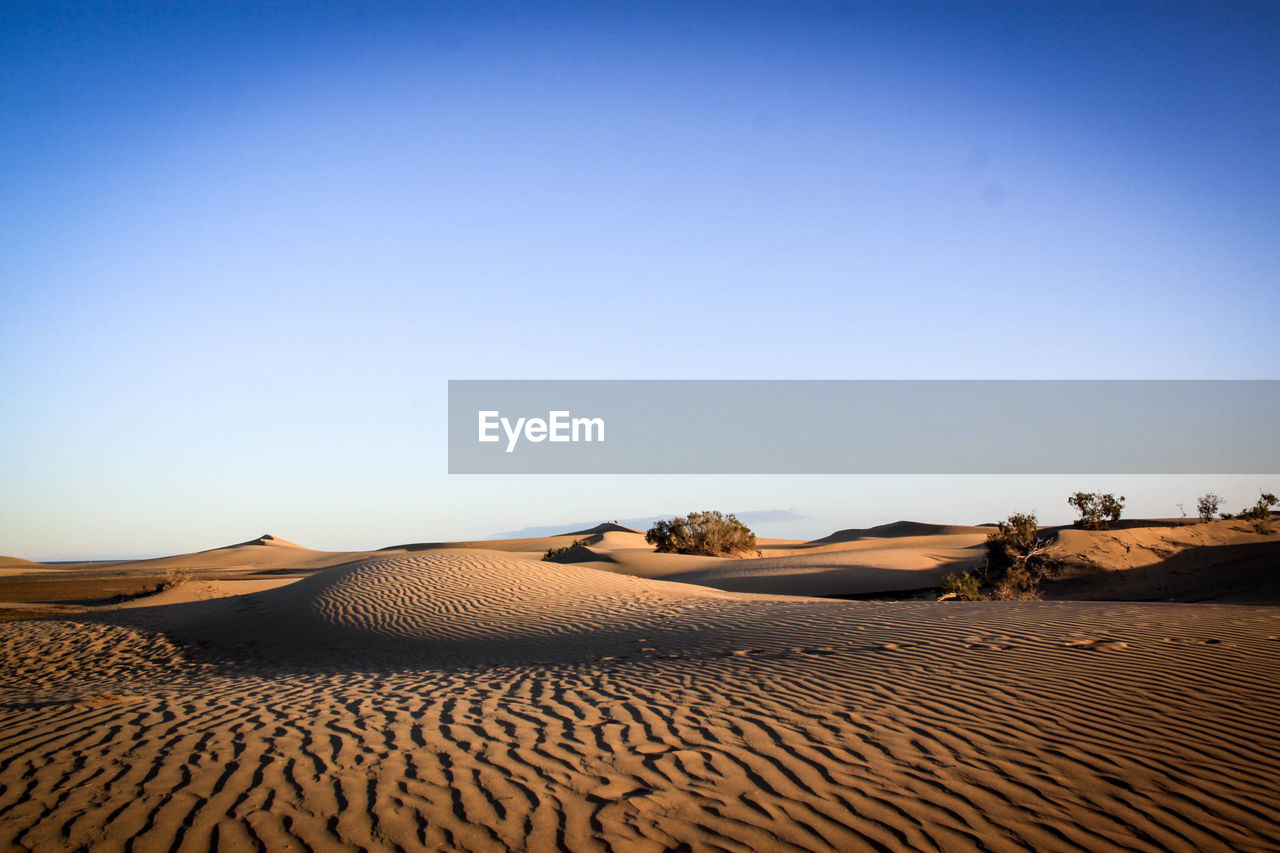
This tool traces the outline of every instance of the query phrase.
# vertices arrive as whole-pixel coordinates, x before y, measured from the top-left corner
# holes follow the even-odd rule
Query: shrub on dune
[[[1272,525],[1272,508],[1280,502],[1273,493],[1262,493],[1254,506],[1239,514],[1239,518],[1252,522],[1252,526],[1256,532],[1269,535],[1274,532]]]
[[[1040,597],[1039,590],[1041,582],[1056,574],[1060,568],[1057,562],[1048,556],[1049,540],[1038,535],[1038,523],[1034,513],[1015,513],[1006,520],[998,523],[996,531],[989,534],[986,543],[987,555],[983,571],[984,580],[991,588],[993,597],[1002,600],[1033,600]]]
[[[975,601],[987,600],[987,596],[981,592],[978,578],[972,573],[967,571],[960,574],[949,573],[942,578],[939,588],[939,592],[943,597],[954,600]]]
[[[585,547],[589,544],[587,538],[581,538],[576,540],[567,546],[548,549],[542,557],[542,561],[554,561],[555,559],[568,553],[577,547]]]
[[[1110,493],[1090,492],[1078,492],[1067,499],[1069,504],[1077,509],[1081,517],[1074,522],[1075,527],[1094,530],[1107,530],[1110,524],[1119,520],[1126,500],[1124,496],[1117,498]]]
[[[156,584],[155,589],[156,593],[167,591],[178,587],[190,581],[192,576],[186,569],[178,567],[169,569],[166,574],[165,580]]]
[[[645,539],[660,553],[670,553],[715,556],[723,556],[756,550],[756,538],[753,532],[732,514],[725,515],[717,511],[691,512],[688,516],[659,521],[646,532]]]
[[[1200,497],[1197,502],[1198,516],[1202,522],[1207,522],[1212,521],[1219,512],[1221,505],[1226,501],[1221,497],[1211,492]]]

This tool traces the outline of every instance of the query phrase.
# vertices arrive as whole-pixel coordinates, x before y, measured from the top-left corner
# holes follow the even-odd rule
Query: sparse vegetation
[[[542,557],[542,561],[552,561],[556,558],[565,554],[577,546],[585,547],[589,544],[587,538],[581,538],[574,541],[569,546],[548,549]]]
[[[160,593],[180,586],[192,580],[190,574],[185,568],[170,568],[166,573],[166,578],[162,581],[157,583],[155,587],[155,593]]]
[[[1221,505],[1226,501],[1221,497],[1211,492],[1200,497],[1197,502],[1197,508],[1199,517],[1202,522],[1207,522],[1212,521],[1219,512]]]
[[[972,572],[964,572],[960,574],[949,573],[942,578],[939,589],[942,596],[953,596],[959,600],[974,601],[986,600],[987,596],[981,593],[979,580]]]
[[[983,579],[991,591],[992,597],[1002,600],[1031,600],[1039,598],[1039,589],[1042,581],[1056,574],[1060,568],[1056,562],[1048,556],[1049,540],[1038,535],[1038,523],[1034,513],[1015,513],[1006,520],[998,523],[996,531],[989,534],[986,544],[987,556],[983,571]]]
[[[1259,533],[1269,535],[1274,533],[1272,522],[1272,510],[1280,501],[1274,494],[1263,492],[1255,505],[1240,513],[1238,517],[1251,522],[1254,530]]]
[[[1126,497],[1122,496],[1118,498],[1109,493],[1091,492],[1078,492],[1068,498],[1068,503],[1079,511],[1080,517],[1075,523],[1075,527],[1094,530],[1104,530],[1109,529],[1110,524],[1119,521]]]
[[[669,553],[720,556],[756,550],[756,538],[753,532],[732,514],[725,515],[717,511],[691,512],[687,517],[679,517],[669,520],[660,520],[646,532],[645,539],[660,553]]]

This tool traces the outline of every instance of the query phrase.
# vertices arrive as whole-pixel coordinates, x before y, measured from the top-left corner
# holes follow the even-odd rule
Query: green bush
[[[1202,522],[1208,522],[1214,520],[1225,500],[1225,499],[1211,492],[1200,497],[1197,502],[1198,516]]]
[[[1109,524],[1119,520],[1126,499],[1123,495],[1117,499],[1111,493],[1078,492],[1068,498],[1069,505],[1075,507],[1080,514],[1080,518],[1074,523],[1076,527],[1095,530],[1105,530],[1109,528]]]
[[[944,576],[940,582],[939,590],[942,595],[956,595],[960,600],[975,601],[985,600],[987,597],[980,592],[979,579],[969,571],[958,575],[951,573]]]
[[[660,553],[671,553],[716,556],[730,555],[739,552],[756,551],[756,538],[753,532],[732,514],[724,515],[718,511],[691,512],[687,517],[679,517],[669,520],[660,520],[646,532],[645,539]]]
[[[1278,502],[1277,498],[1274,494],[1268,493],[1262,493],[1255,505],[1240,513],[1238,518],[1249,520],[1262,520],[1269,519],[1271,515],[1271,508],[1275,506]]]
[[[569,552],[574,548],[580,546],[585,547],[589,544],[587,538],[582,538],[574,541],[568,546],[548,549],[542,557],[542,561],[550,561]]]
[[[1252,522],[1253,529],[1259,533],[1268,535],[1274,532],[1272,525],[1272,508],[1280,502],[1273,493],[1262,493],[1254,506],[1240,513],[1239,518]]]

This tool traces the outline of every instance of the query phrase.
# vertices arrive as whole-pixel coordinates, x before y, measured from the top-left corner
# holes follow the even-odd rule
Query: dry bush
[[[1058,562],[1048,556],[1049,539],[1038,536],[1038,525],[1035,513],[1015,513],[1006,520],[998,523],[996,531],[989,534],[986,542],[987,556],[983,570],[983,580],[991,589],[992,597],[1002,600],[1031,600],[1039,598],[1039,589],[1041,582],[1057,574],[1060,569]]]
[[[671,553],[716,556],[721,556],[756,550],[756,538],[753,532],[732,514],[724,515],[718,511],[690,512],[687,518],[681,516],[671,520],[660,520],[646,532],[645,541],[654,546],[659,553]]]
[[[173,589],[188,582],[192,579],[190,574],[185,568],[170,568],[166,573],[165,580],[157,584],[155,591],[158,593]]]
[[[992,597],[997,600],[1039,600],[1041,596],[1039,587],[1041,578],[1030,571],[1024,566],[1017,566],[1008,570],[1002,578],[993,586]]]

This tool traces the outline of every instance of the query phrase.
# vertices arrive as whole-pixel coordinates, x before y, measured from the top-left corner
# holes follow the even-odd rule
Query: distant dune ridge
[[[990,527],[934,524],[901,520],[869,528],[841,530],[819,539],[813,540],[810,544],[817,545],[856,541],[868,538],[888,538],[951,535],[980,534],[984,536],[990,532]]]
[[[257,538],[231,547],[241,547],[259,545],[259,546],[278,547],[303,548],[301,545],[278,537],[268,533]]]
[[[8,606],[48,616],[0,623],[0,848],[270,849],[643,850],[1277,849],[1280,835],[1280,609],[1275,606],[1084,601],[950,603],[845,601],[778,594],[829,589],[869,593],[931,586],[941,571],[979,561],[988,529],[901,522],[800,542],[762,540],[760,558],[732,559],[653,554],[640,532],[612,524],[539,539],[411,545],[371,552],[319,552],[268,535],[200,554],[71,568],[18,565],[0,581]],[[1231,522],[1094,532],[1058,530],[1054,547],[1069,567],[1060,589],[1089,599],[1108,590],[1265,601],[1265,568],[1280,569],[1278,541]],[[158,594],[54,605],[36,596],[63,589],[66,574],[89,586],[168,577],[176,583]],[[572,563],[543,562],[544,552],[581,539]]]

